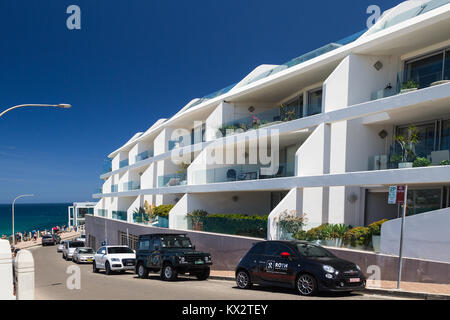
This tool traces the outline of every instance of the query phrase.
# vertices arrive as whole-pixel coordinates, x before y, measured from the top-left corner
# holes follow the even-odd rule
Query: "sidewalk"
[[[42,238],[39,238],[35,241],[32,240],[28,241],[24,241],[16,243],[15,248],[22,249],[30,248],[31,247],[40,246],[42,241]],[[64,232],[60,234],[61,240],[64,240],[77,237],[80,235],[80,232],[71,231],[69,232]]]
[[[397,290],[397,281],[390,281],[382,280],[377,283],[373,280],[367,280],[367,291],[371,293],[390,295],[394,295],[400,297],[415,297],[421,299],[450,299],[450,284],[419,283],[417,282],[401,282],[401,290]],[[234,271],[227,271],[211,270],[211,278],[213,279],[235,281]]]

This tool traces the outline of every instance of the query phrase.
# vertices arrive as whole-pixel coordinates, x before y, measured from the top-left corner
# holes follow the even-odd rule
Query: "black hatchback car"
[[[295,288],[302,295],[308,296],[313,295],[319,291],[351,291],[365,289],[366,279],[359,267],[354,263],[338,258],[329,251],[318,245],[304,241],[263,241],[255,244],[239,262],[235,273],[237,286],[242,289],[248,289],[254,284]]]

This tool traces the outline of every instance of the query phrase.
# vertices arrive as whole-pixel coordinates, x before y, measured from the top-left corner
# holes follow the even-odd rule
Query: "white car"
[[[136,261],[136,256],[135,251],[126,246],[120,245],[111,245],[107,246],[100,247],[94,256],[93,267],[93,272],[96,273],[101,269],[105,269],[105,273],[109,275],[114,271],[119,271],[134,270]]]
[[[77,239],[76,237],[76,241],[81,241],[85,242],[86,240],[86,236],[87,235],[84,234],[80,235]]]
[[[64,244],[63,248],[62,255],[65,260],[71,260],[73,256],[73,254],[76,248],[85,247],[85,243],[80,241],[65,241]]]
[[[79,247],[81,248],[76,248],[74,252],[72,257],[72,261],[78,264],[79,263],[92,263],[94,259],[94,252],[92,248],[86,247]]]
[[[64,243],[67,241],[62,241],[58,244],[57,248],[57,252],[62,252],[64,247]]]

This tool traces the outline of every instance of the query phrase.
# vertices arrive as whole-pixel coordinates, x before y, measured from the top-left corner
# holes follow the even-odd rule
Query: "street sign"
[[[401,185],[397,186],[391,186],[389,187],[388,204],[403,204],[405,201],[405,186]]]

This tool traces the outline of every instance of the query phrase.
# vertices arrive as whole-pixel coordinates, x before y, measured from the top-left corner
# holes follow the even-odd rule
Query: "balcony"
[[[188,146],[192,144],[192,136],[190,133],[189,135],[181,136],[180,136],[178,140],[169,140],[168,143],[168,150],[170,151],[177,148],[184,147]]]
[[[103,161],[102,170],[102,174],[107,173],[112,171],[112,163],[111,159],[106,159]]]
[[[102,194],[103,192],[102,188],[95,188],[94,190],[94,194]]]
[[[154,156],[153,150],[149,150],[151,151],[145,151],[138,154],[135,158],[135,162],[137,162],[142,161],[146,159]]]
[[[111,193],[114,193],[119,191],[118,188],[118,184],[114,184],[116,185],[111,185]]]
[[[104,209],[97,209],[97,216],[103,217],[107,217],[108,215],[108,210]]]
[[[119,168],[121,168],[125,167],[129,165],[129,159],[126,159],[119,162]]]
[[[183,173],[167,174],[169,175],[159,176],[158,179],[158,186],[159,188],[166,187],[185,185],[187,184],[187,174],[188,173],[184,172]]]
[[[194,172],[194,184],[203,184],[227,182],[239,181],[254,180],[294,176],[295,162],[291,161],[286,163],[280,163],[276,174],[270,175],[265,175],[261,174],[261,169],[268,166],[263,166],[255,164],[234,165],[208,169],[204,170],[198,170]]]
[[[125,211],[112,211],[112,218],[118,220],[127,221],[127,212]]]
[[[139,190],[140,188],[140,183],[135,181],[130,181],[123,183],[123,191],[128,191]]]

